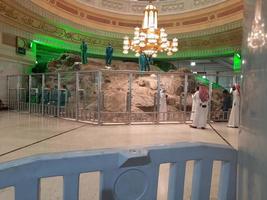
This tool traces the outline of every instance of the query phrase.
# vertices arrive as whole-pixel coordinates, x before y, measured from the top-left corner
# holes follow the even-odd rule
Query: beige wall
[[[3,35],[0,31],[0,98],[3,102],[7,103],[7,75],[12,75],[24,73],[26,70],[27,72],[27,67],[28,67],[34,64],[36,59],[34,52],[28,50],[25,56],[16,54],[16,48],[14,45],[10,45],[4,44],[2,44],[7,42],[3,41],[2,35]]]

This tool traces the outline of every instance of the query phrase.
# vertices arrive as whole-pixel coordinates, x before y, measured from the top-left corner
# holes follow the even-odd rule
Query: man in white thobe
[[[193,128],[199,128],[204,129],[206,128],[208,111],[208,106],[209,96],[207,88],[204,86],[200,86],[199,91],[198,90],[195,94],[196,102],[196,109],[195,114],[193,118],[193,121],[192,125],[189,125]]]
[[[165,90],[161,88],[160,91],[159,98],[160,96],[159,103],[159,120],[162,121],[167,121],[167,106],[166,95]]]
[[[232,109],[230,115],[229,121],[228,123],[228,127],[234,128],[238,128],[239,126],[239,117],[240,101],[240,86],[238,85],[236,85],[232,87],[233,91],[232,89],[233,96],[233,100]]]
[[[192,108],[190,118],[191,121],[193,121],[195,115],[196,109],[196,94],[198,93],[199,89],[199,88],[198,86],[196,91],[192,96]]]

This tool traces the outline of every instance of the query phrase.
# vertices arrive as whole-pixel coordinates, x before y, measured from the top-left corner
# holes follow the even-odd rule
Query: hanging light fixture
[[[247,40],[248,44],[248,47],[255,50],[255,49],[262,48],[266,43],[267,35],[265,32],[265,25],[262,18],[261,10],[262,4],[262,0],[257,0],[256,4],[255,15],[254,21],[252,23],[252,28]]]
[[[174,53],[178,51],[178,39],[176,38],[172,39],[172,41],[168,41],[167,36],[168,36],[164,28],[158,29],[158,11],[154,5],[153,6],[150,0],[148,5],[145,7],[143,23],[142,28],[136,27],[134,30],[134,36],[132,40],[127,36],[124,37],[123,48],[123,53],[128,54],[130,50],[135,52],[135,56],[139,57],[141,53],[145,53],[148,57],[157,57],[158,52],[166,52],[169,57]]]

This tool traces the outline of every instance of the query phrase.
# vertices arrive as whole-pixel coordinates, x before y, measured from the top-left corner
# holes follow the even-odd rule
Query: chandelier
[[[253,22],[251,31],[248,37],[248,46],[253,49],[262,48],[266,43],[267,34],[265,34],[265,25],[262,19],[261,12],[261,0],[258,0],[256,3],[255,17]]]
[[[178,39],[176,38],[172,39],[172,41],[168,41],[167,36],[168,36],[164,28],[158,29],[158,11],[155,6],[151,4],[150,0],[149,3],[146,7],[144,13],[144,17],[143,21],[142,28],[136,27],[134,30],[134,36],[132,40],[127,36],[124,37],[123,48],[123,53],[128,55],[129,50],[133,51],[137,57],[142,53],[143,53],[150,57],[157,57],[158,52],[166,52],[168,56],[174,55],[173,53],[178,51]]]

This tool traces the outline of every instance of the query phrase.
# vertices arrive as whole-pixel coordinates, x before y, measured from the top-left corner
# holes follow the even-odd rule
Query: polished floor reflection
[[[238,131],[235,129],[228,129],[224,123],[218,124],[212,124],[213,128],[209,127],[205,130],[193,129],[188,126],[183,124],[153,125],[135,125],[129,126],[125,125],[115,126],[94,126],[77,122],[64,120],[56,118],[46,118],[25,114],[21,114],[13,112],[0,112],[0,162],[3,162],[32,155],[57,152],[94,149],[113,148],[138,148],[143,146],[174,143],[179,142],[204,142],[220,144],[225,144],[229,143],[236,148]],[[80,199],[88,199],[93,200],[98,199],[97,190],[98,192],[98,185],[94,183],[100,180],[98,174],[91,174],[80,179],[82,185],[90,185],[90,192],[81,189],[80,194]],[[49,184],[46,182],[43,183],[45,190],[41,195],[43,200],[61,199],[62,193],[58,190],[49,195],[47,191],[56,187],[61,182],[60,178],[55,180],[47,180]],[[160,200],[166,199],[167,191],[168,173],[169,165],[162,165],[161,170],[158,194]],[[187,166],[187,173],[185,191],[185,199],[190,199],[190,193],[193,167],[193,163],[189,162]],[[214,163],[215,170],[213,174],[214,185],[211,192],[211,199],[216,199],[217,189],[218,184],[217,182],[219,174],[219,163]],[[8,200],[13,198],[7,198],[5,191],[0,191],[0,200]],[[212,128],[218,129],[219,134]]]

